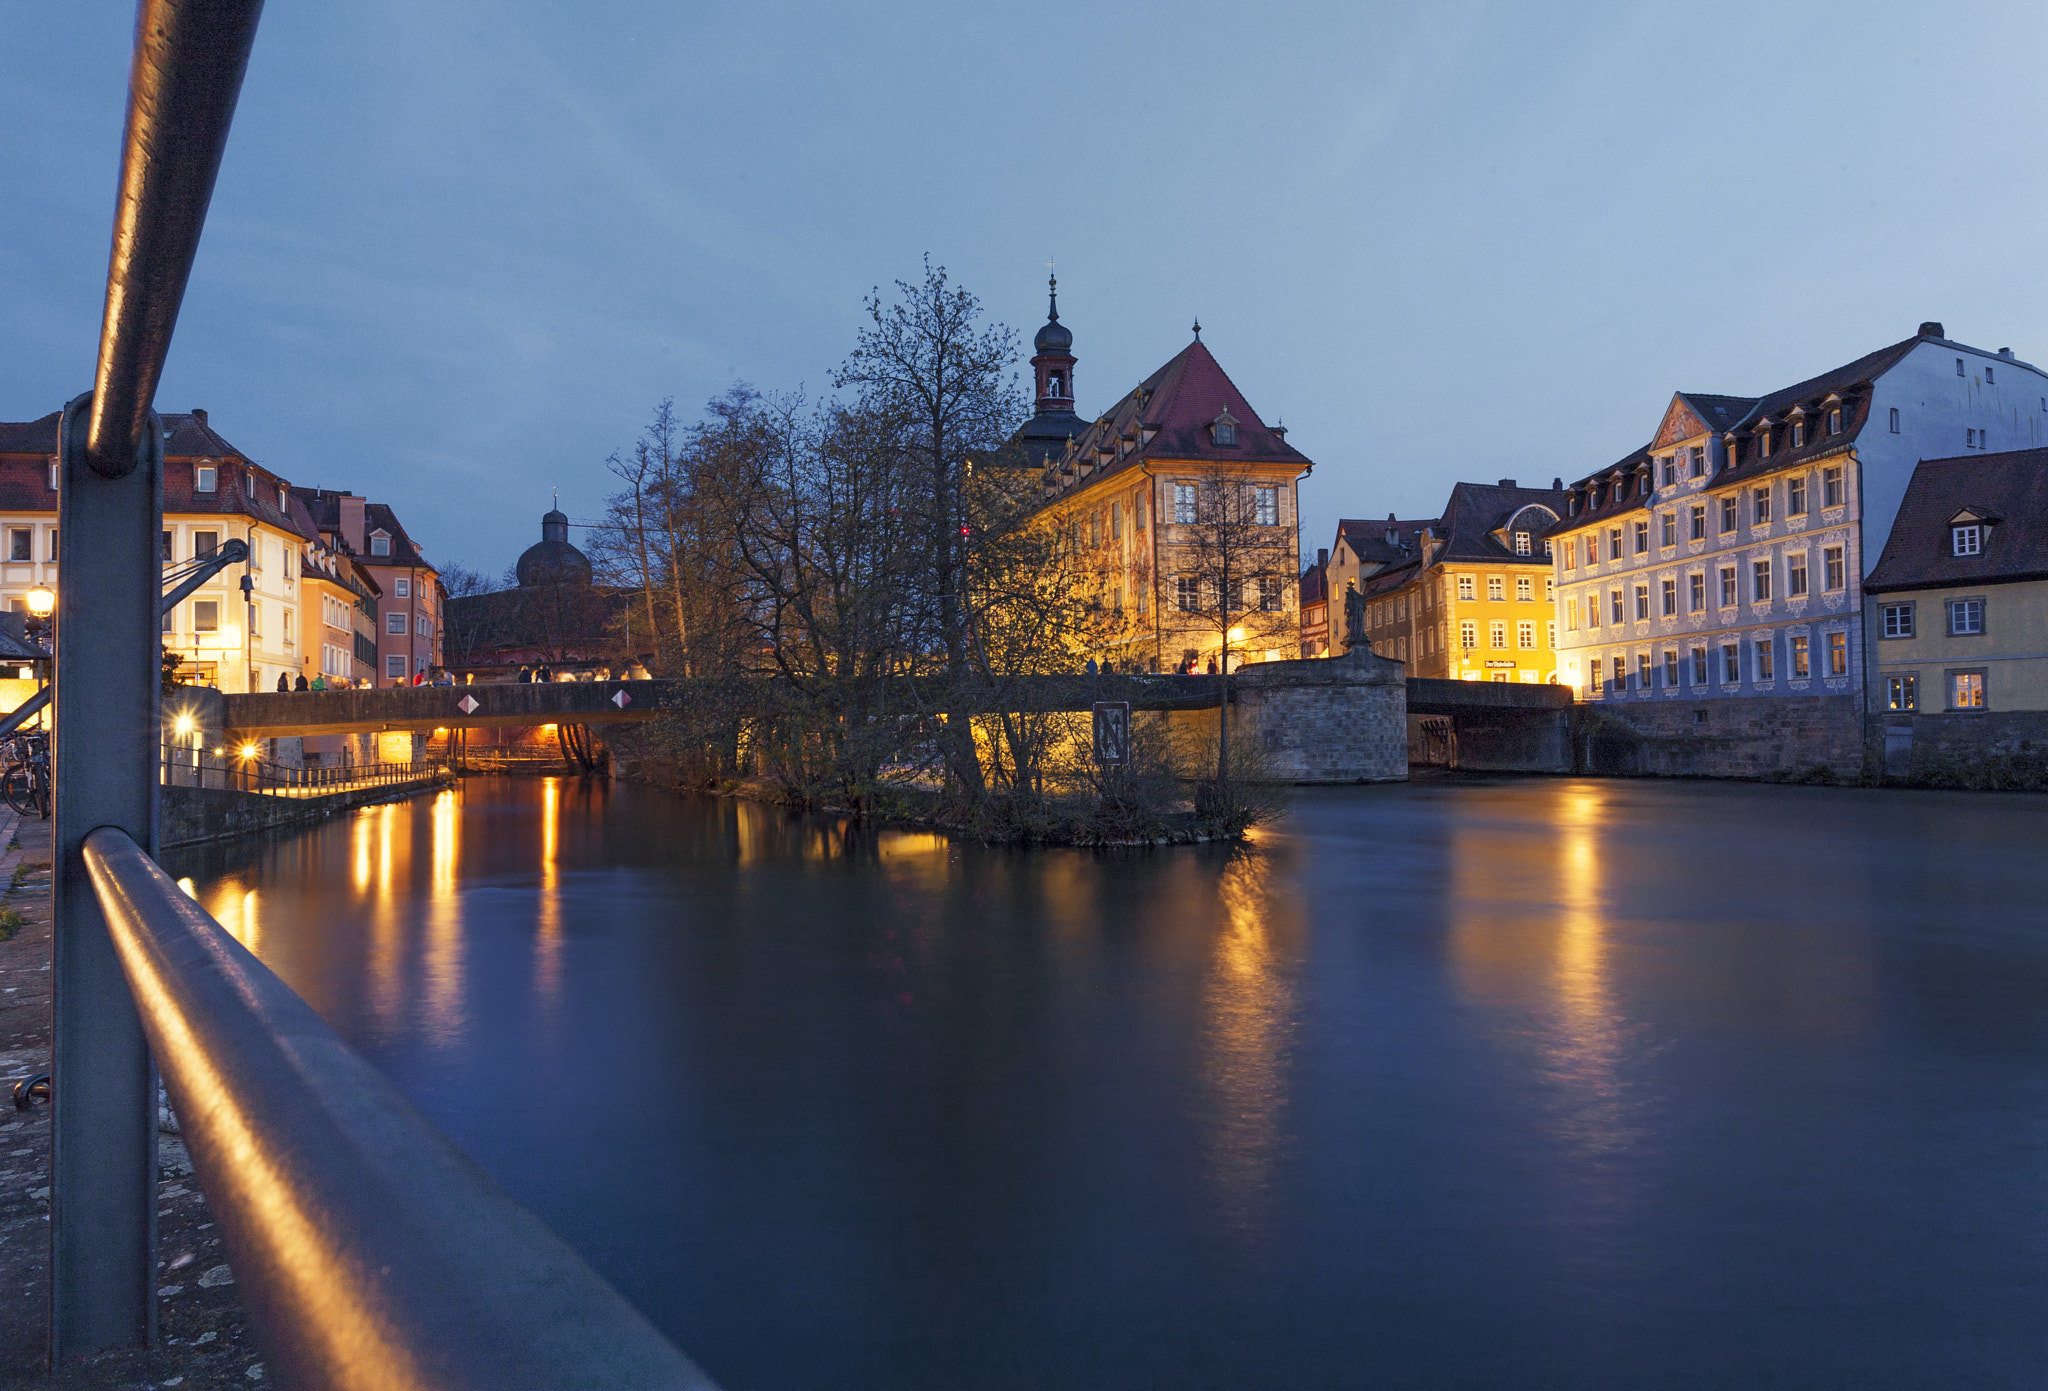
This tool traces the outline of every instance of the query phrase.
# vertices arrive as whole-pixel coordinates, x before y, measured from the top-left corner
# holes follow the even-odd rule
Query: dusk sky
[[[221,434],[295,483],[352,489],[393,504],[432,560],[500,571],[533,539],[553,488],[573,519],[599,516],[611,481],[603,467],[665,395],[689,413],[733,382],[821,391],[855,337],[869,288],[916,275],[927,251],[1026,341],[1043,318],[1046,261],[1056,257],[1083,414],[1096,413],[1185,344],[1192,320],[1256,408],[1317,464],[1304,489],[1304,550],[1327,544],[1336,516],[1436,515],[1452,481],[1582,476],[1646,441],[1674,388],[1747,394],[1792,383],[1943,320],[1952,338],[2048,361],[2044,83],[2048,7],[2036,3],[1224,5],[679,5],[272,1],[264,21],[157,407],[207,409]],[[13,208],[0,239],[0,419],[40,417],[91,385],[132,26],[129,6],[0,0],[0,172]]]

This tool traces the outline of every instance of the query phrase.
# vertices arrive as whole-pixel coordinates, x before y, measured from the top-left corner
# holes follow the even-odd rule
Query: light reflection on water
[[[994,852],[735,804],[564,780],[482,780],[273,843],[167,856],[197,898],[728,1385],[739,1387],[1814,1385],[2022,1384],[2039,1365],[2048,1261],[2048,923],[2037,851],[2048,839],[2048,801],[1560,780],[1315,792],[1254,848],[1109,855]]]

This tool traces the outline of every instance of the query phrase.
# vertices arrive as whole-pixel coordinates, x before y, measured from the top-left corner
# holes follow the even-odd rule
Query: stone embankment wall
[[[1885,714],[1869,721],[1873,769],[1883,781],[1919,786],[1993,790],[2048,789],[2048,711],[1988,711]]]
[[[1261,748],[1274,781],[1307,784],[1401,781],[1408,776],[1407,687],[1403,663],[1362,654],[1340,658],[1268,662],[1247,666],[1233,677],[1232,736]],[[1198,734],[1215,728],[1218,714],[1213,710],[1172,712],[1174,728]]]
[[[274,796],[223,789],[167,786],[160,789],[159,845],[163,849],[315,823],[356,807],[415,795],[453,781],[442,775],[406,785],[366,787],[317,796],[298,797]]]
[[[1708,701],[1596,702],[1577,706],[1572,724],[1576,770],[1597,775],[1681,776],[1855,782],[1864,776],[1863,720],[1859,696],[1844,694],[1813,696],[1772,696]]]

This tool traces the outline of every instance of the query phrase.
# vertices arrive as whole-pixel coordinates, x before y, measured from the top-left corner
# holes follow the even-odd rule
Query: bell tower
[[[1073,370],[1076,360],[1071,351],[1073,334],[1059,322],[1057,307],[1057,280],[1049,276],[1049,317],[1034,338],[1035,355],[1031,360],[1036,380],[1036,413],[1070,415],[1074,412]]]

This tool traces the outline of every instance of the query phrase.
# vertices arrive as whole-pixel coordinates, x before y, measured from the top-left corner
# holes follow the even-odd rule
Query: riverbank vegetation
[[[633,736],[624,757],[686,787],[765,786],[789,803],[938,825],[991,841],[1088,843],[1237,836],[1271,813],[1271,794],[1254,790],[1259,752],[1231,749],[1219,715],[1206,715],[1208,735],[1139,717],[1126,764],[1097,763],[1086,715],[1018,710],[1010,694],[1022,679],[1078,670],[1088,653],[1105,651],[1123,620],[1120,602],[1105,603],[1104,551],[1044,512],[1044,478],[1010,444],[1030,407],[1014,371],[1020,352],[1012,330],[984,322],[979,302],[927,262],[923,279],[867,300],[868,321],[823,398],[736,386],[687,423],[664,401],[634,449],[609,461],[619,487],[589,548],[605,582],[633,596],[621,635],[629,651],[654,651],[656,674],[694,678],[692,706]],[[1207,548],[1230,564],[1237,531],[1221,488]]]

